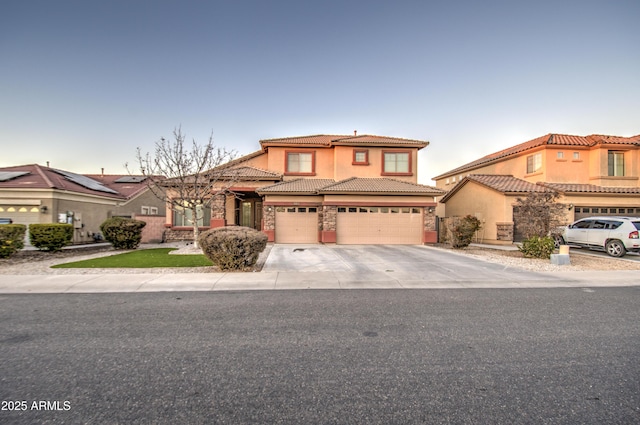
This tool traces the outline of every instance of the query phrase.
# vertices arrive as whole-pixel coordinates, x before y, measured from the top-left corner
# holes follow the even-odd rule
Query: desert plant
[[[8,258],[24,247],[24,239],[26,231],[26,226],[22,224],[2,224],[0,227],[0,258]]]
[[[256,263],[260,253],[265,249],[267,242],[267,236],[261,232],[247,227],[235,226],[231,226],[211,229],[202,233],[199,238],[199,242],[204,254],[217,266],[222,270],[242,270],[252,266]]]
[[[100,226],[101,231],[104,236],[105,240],[111,243],[115,249],[136,249],[140,244],[142,237],[142,229],[146,226],[146,222],[129,218],[117,217],[113,217],[104,221]]]
[[[549,236],[540,237],[538,236],[533,236],[521,242],[523,243],[518,249],[528,258],[534,258],[549,259],[555,248],[555,243],[553,238]]]
[[[481,227],[481,221],[476,217],[471,215],[467,215],[460,220],[451,230],[453,248],[463,248],[468,246],[471,242],[475,234]]]
[[[44,224],[33,224],[29,225],[29,237],[31,245],[41,250],[50,251],[57,251],[71,243],[73,236],[73,227],[71,224],[49,223]]]

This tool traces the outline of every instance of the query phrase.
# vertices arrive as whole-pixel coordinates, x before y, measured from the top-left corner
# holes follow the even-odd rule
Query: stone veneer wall
[[[275,230],[275,207],[271,206],[263,206],[263,231],[271,231]]]
[[[509,222],[507,223],[496,223],[497,231],[497,241],[513,241],[514,235],[514,223]]]
[[[337,227],[337,206],[324,206],[321,213],[322,219],[321,226],[321,230],[326,231],[336,231]]]
[[[226,194],[218,194],[213,197],[211,204],[211,219],[225,219],[226,215]]]

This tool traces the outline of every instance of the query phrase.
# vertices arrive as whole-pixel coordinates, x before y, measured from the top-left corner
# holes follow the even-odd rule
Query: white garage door
[[[422,244],[423,228],[422,208],[378,207],[339,207],[337,217],[337,244]]]
[[[14,224],[22,224],[27,225],[35,223],[39,223],[40,218],[40,214],[39,207],[35,206],[4,206],[0,206],[0,218],[8,218],[12,219]]]
[[[276,210],[275,243],[318,243],[318,207],[278,207]]]
[[[27,226],[27,229],[25,235],[25,244],[29,243],[28,233],[29,234],[28,228],[29,224],[40,223],[40,212],[38,206],[10,206],[2,205],[0,208],[0,218],[8,218],[12,220],[14,224],[23,224]]]

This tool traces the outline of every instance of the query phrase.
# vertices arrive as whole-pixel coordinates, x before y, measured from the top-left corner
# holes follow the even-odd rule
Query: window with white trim
[[[407,174],[411,172],[410,161],[410,156],[409,152],[384,152],[383,155],[383,172],[390,174]]]
[[[532,155],[527,156],[527,174],[534,173],[542,169],[542,155],[541,153],[537,153]]]

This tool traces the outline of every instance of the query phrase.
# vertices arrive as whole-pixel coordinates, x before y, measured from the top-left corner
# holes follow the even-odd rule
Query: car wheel
[[[608,255],[615,257],[621,257],[625,255],[626,254],[626,250],[623,243],[621,241],[617,240],[611,240],[607,242],[606,247],[606,251]]]
[[[554,246],[557,250],[560,246],[561,245],[565,245],[565,242],[562,236],[557,234],[554,234],[553,237],[554,242]]]

